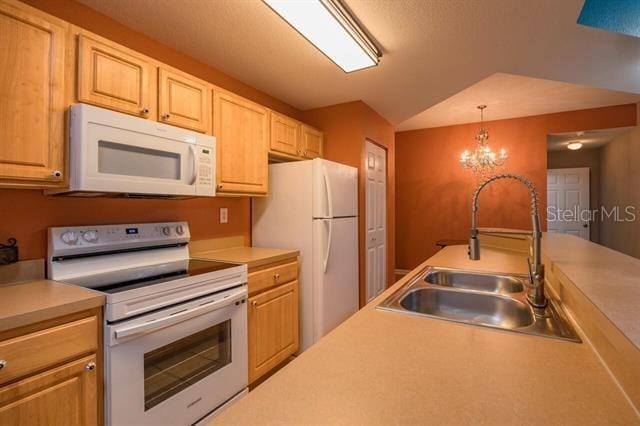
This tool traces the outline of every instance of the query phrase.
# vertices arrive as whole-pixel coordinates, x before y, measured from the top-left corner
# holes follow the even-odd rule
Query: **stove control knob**
[[[85,233],[84,231],[83,238],[84,240],[89,243],[94,243],[98,241],[98,233],[95,231],[86,231]]]
[[[61,239],[65,244],[70,245],[75,245],[78,241],[78,235],[76,232],[72,231],[66,231],[61,235]]]
[[[162,234],[166,236],[170,236],[171,232],[171,228],[168,226],[164,226],[160,229],[162,229]]]
[[[177,225],[175,229],[177,235],[182,236],[184,233],[184,227],[181,225]]]

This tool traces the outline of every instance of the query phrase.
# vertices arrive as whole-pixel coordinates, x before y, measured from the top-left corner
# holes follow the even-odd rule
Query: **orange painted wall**
[[[189,222],[194,240],[233,235],[244,235],[247,239],[250,233],[249,202],[247,198],[225,198],[182,200],[80,199],[68,197],[53,198],[42,195],[41,191],[4,189],[0,193],[0,243],[12,236],[18,239],[21,259],[39,258],[46,256],[46,228],[52,226],[184,220]],[[25,2],[44,11],[180,69],[288,115],[299,118],[300,111],[218,70],[191,58],[120,24],[108,17],[72,0],[25,0]],[[218,211],[219,207],[227,207],[229,211],[229,224],[218,224]]]
[[[387,262],[387,284],[394,283],[395,257],[395,138],[393,126],[362,101],[356,101],[315,109],[303,112],[303,120],[322,129],[325,137],[325,159],[346,164],[359,169],[359,236],[360,301],[363,306],[366,297],[365,288],[365,255],[366,251],[365,192],[365,167],[364,162],[365,142],[367,138],[387,149]]]
[[[478,181],[468,172],[461,169],[458,160],[461,152],[474,147],[478,123],[400,132],[396,133],[396,195],[396,264],[399,269],[412,269],[436,252],[435,242],[440,239],[468,239],[470,223],[471,195]],[[552,133],[609,128],[636,125],[636,104],[626,105],[488,122],[486,126],[490,134],[490,144],[495,149],[502,147],[508,149],[509,159],[503,170],[525,175],[532,179],[540,193],[543,227],[546,228],[546,202],[547,134]],[[521,184],[509,182],[496,182],[484,190],[479,201],[479,225],[485,227],[495,226],[530,229],[529,202],[527,191]]]

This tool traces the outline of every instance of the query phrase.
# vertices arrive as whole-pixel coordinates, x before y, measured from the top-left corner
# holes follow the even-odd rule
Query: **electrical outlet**
[[[219,220],[221,224],[225,224],[228,223],[228,208],[220,208],[219,213]]]

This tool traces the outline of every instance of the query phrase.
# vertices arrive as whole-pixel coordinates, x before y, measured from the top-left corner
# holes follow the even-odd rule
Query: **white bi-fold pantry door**
[[[366,302],[368,303],[386,288],[386,228],[386,150],[367,140],[365,156],[366,182]]]

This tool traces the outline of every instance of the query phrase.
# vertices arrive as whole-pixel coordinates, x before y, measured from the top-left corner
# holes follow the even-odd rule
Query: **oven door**
[[[246,286],[242,286],[113,325],[107,325],[105,334],[106,386],[106,419],[108,425],[183,425],[192,424],[248,386]]]

